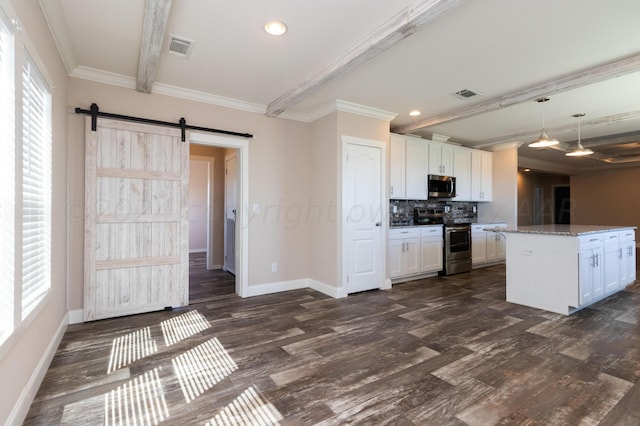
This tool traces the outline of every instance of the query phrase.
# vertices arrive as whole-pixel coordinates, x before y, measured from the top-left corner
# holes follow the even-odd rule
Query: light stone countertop
[[[486,228],[487,231],[496,231],[502,233],[515,233],[538,234],[548,235],[571,236],[576,236],[599,233],[618,230],[619,231],[630,229],[636,229],[636,226],[607,226],[585,225],[535,225],[531,226],[520,226],[513,228]]]

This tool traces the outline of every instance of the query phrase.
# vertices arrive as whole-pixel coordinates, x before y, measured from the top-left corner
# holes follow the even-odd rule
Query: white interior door
[[[85,257],[84,320],[93,320],[188,305],[188,209],[189,141],[181,142],[180,129],[175,129],[113,120],[97,119],[97,131],[91,131],[91,118],[86,119],[85,209]]]
[[[233,153],[225,156],[225,245],[224,262],[225,270],[235,274],[235,270],[236,260],[235,229],[237,214],[237,154]]]
[[[343,211],[345,216],[344,227],[345,240],[343,257],[344,261],[343,267],[346,274],[346,285],[348,293],[380,288],[383,286],[384,276],[383,225],[384,221],[383,190],[383,153],[381,147],[349,142],[344,145],[343,174]]]

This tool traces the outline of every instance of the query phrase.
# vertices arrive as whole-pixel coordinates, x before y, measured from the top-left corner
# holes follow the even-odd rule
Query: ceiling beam
[[[419,28],[433,21],[448,11],[462,4],[466,0],[421,0],[415,2],[398,13],[371,33],[363,40],[336,58],[314,75],[296,87],[289,90],[273,101],[267,106],[266,115],[270,117],[278,116],[290,107],[309,96],[315,91],[340,75],[369,60],[416,32]]]
[[[556,78],[521,89],[513,91],[503,95],[490,98],[484,101],[411,123],[391,128],[392,132],[404,134],[427,127],[498,110],[510,106],[524,102],[532,101],[542,96],[547,96],[589,85],[635,72],[640,71],[640,52],[627,57]]]
[[[146,0],[139,57],[138,70],[136,85],[136,90],[145,93],[151,93],[152,88],[159,62],[161,51],[171,7],[171,0]]]
[[[626,112],[599,117],[591,119],[583,119],[580,125],[582,129],[597,127],[627,120],[636,120],[640,119],[640,110]],[[483,149],[491,146],[508,142],[518,141],[523,142],[532,141],[540,135],[540,128],[534,130],[521,132],[489,139],[483,140],[478,144],[474,144],[475,148]],[[545,132],[553,136],[554,133],[559,133],[573,130],[577,130],[578,124],[577,122],[559,126],[545,128]],[[598,138],[606,142],[599,142],[598,145],[612,144],[616,141],[607,142],[610,138],[614,138],[618,135],[612,135]],[[584,146],[587,140],[582,140]]]

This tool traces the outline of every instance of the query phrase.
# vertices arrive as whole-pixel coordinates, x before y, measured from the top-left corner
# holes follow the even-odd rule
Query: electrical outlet
[[[278,270],[278,264],[275,262],[273,262],[271,268],[272,272],[277,272]]]

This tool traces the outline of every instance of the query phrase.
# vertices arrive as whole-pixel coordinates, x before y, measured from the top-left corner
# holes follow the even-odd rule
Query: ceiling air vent
[[[169,53],[185,58],[189,56],[193,48],[194,41],[181,37],[171,35],[169,36],[168,51]]]
[[[461,99],[468,99],[477,96],[481,95],[482,94],[472,89],[466,88],[451,94]]]

